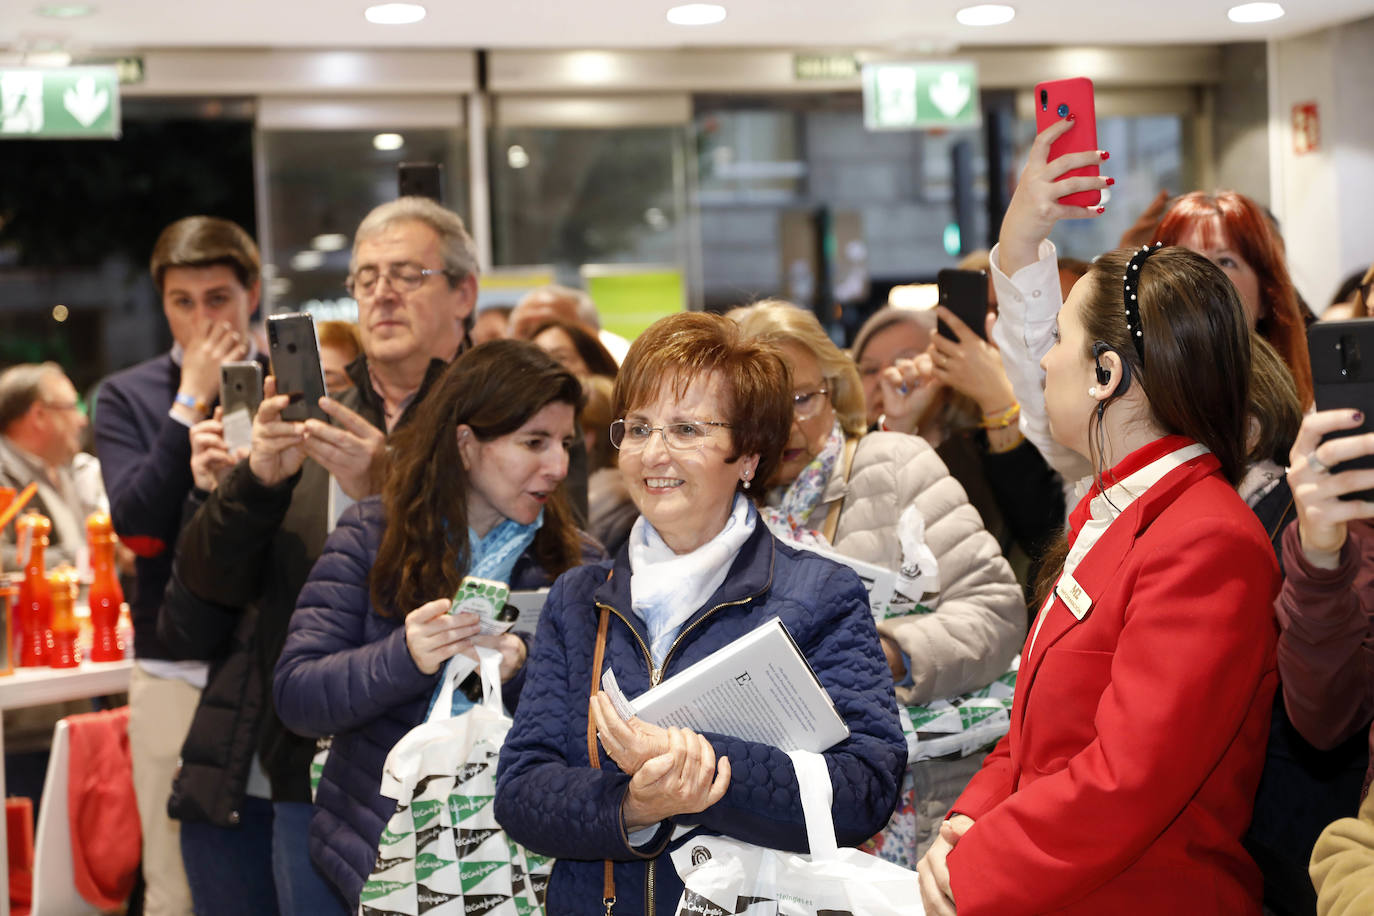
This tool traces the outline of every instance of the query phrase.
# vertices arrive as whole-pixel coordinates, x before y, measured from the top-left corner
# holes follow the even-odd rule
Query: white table
[[[76,668],[56,669],[43,667],[17,668],[12,675],[0,677],[0,760],[3,759],[3,712],[8,710],[127,692],[133,665],[132,659],[110,662],[84,662]],[[0,916],[9,916],[7,832],[0,826]],[[0,798],[6,797],[3,768],[0,764]]]

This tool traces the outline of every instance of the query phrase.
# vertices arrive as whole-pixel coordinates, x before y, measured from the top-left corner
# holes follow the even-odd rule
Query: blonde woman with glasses
[[[783,538],[905,573],[920,612],[881,621],[879,632],[902,705],[922,705],[983,687],[1006,672],[1025,635],[1025,604],[1011,569],[961,487],[929,445],[917,436],[893,432],[867,432],[863,392],[855,364],[832,343],[813,314],[782,301],[766,301],[729,313],[747,337],[776,345],[788,365],[792,381],[793,419],[780,464],[767,480],[766,521]],[[980,764],[981,753],[960,760],[922,762],[908,772],[901,805],[886,830],[873,841],[876,853],[910,868],[934,836],[948,807]],[[913,791],[921,806],[919,814],[911,807]]]

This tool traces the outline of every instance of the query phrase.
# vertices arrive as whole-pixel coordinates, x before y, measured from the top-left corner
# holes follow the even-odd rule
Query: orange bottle
[[[52,598],[52,619],[51,623],[52,641],[49,663],[52,668],[71,668],[80,664],[80,654],[76,644],[79,626],[74,610],[79,588],[78,571],[72,566],[60,566],[48,574],[48,582]]]
[[[20,517],[16,522],[19,544],[29,544],[29,554],[20,588],[17,619],[19,624],[19,665],[25,667],[48,665],[53,641],[51,628],[52,618],[52,601],[50,588],[46,576],[44,555],[52,525],[48,518],[32,511]]]
[[[125,646],[117,630],[119,615],[124,598],[117,573],[115,557],[116,539],[109,514],[97,511],[89,516],[86,523],[93,574],[93,579],[88,598],[93,635],[90,659],[98,662],[124,659]]]

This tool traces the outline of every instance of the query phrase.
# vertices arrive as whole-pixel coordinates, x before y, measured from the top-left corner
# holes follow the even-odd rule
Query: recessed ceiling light
[[[726,11],[724,7],[717,4],[701,3],[690,3],[669,8],[666,15],[668,22],[675,25],[692,26],[716,24],[726,19]]]
[[[312,271],[318,269],[324,264],[325,258],[323,252],[312,250],[302,250],[293,255],[290,261],[292,269],[299,272]]]
[[[401,148],[404,144],[404,140],[401,134],[395,133],[380,133],[375,135],[372,142],[375,149],[381,151],[392,151]]]
[[[521,169],[527,167],[530,162],[530,158],[526,150],[518,144],[510,146],[507,152],[508,164],[512,169]]]
[[[73,3],[69,4],[56,3],[43,5],[36,8],[36,14],[44,17],[60,19],[69,19],[80,18],[92,15],[96,12],[96,7],[88,4]]]
[[[1241,23],[1255,23],[1271,21],[1282,17],[1286,13],[1280,4],[1272,2],[1253,2],[1237,5],[1228,10],[1228,17],[1232,22]]]
[[[348,245],[348,237],[341,233],[324,233],[314,237],[311,242],[311,247],[317,251],[328,252],[341,250]]]
[[[370,22],[376,24],[410,24],[421,21],[426,15],[426,8],[418,4],[408,3],[385,3],[368,7],[365,11],[365,18]]]
[[[956,14],[957,22],[967,26],[991,26],[1004,24],[1012,20],[1015,15],[1015,10],[1011,6],[1000,4],[982,4],[962,8]]]

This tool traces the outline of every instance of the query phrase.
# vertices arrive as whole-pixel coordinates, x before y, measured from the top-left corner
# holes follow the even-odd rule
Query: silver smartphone
[[[261,366],[257,361],[231,361],[221,364],[221,389],[220,400],[225,417],[240,409],[246,409],[249,419],[254,417],[262,399],[263,378]]]
[[[328,423],[328,417],[319,405],[319,399],[327,394],[313,317],[306,312],[270,316],[266,321],[273,373],[277,394],[291,395],[291,401],[282,412],[282,418],[289,421],[302,421],[313,418]]]

